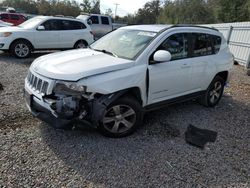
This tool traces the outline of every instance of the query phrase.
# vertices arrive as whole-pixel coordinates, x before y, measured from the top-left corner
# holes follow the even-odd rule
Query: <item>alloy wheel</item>
[[[126,105],[115,105],[108,109],[104,115],[103,122],[104,128],[113,133],[122,133],[127,131],[133,127],[136,121],[136,113],[130,106]]]
[[[20,43],[16,45],[15,48],[15,54],[19,57],[25,57],[29,54],[29,50],[30,50],[28,46],[26,44]]]
[[[220,81],[218,81],[214,83],[213,87],[209,93],[209,99],[212,104],[216,103],[220,98],[222,89],[223,89],[222,84]]]

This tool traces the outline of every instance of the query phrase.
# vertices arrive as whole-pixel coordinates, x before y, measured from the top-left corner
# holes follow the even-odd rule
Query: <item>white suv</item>
[[[82,20],[66,18],[55,17],[47,16],[37,16],[23,23],[16,27],[8,27],[0,28],[0,50],[9,51],[17,57],[20,58],[24,58],[28,57],[33,50],[58,49],[82,48],[87,46],[94,41],[91,29],[90,28],[87,23]]]
[[[229,77],[229,72],[233,64],[233,57],[229,50],[226,42],[221,33],[214,29],[195,26],[178,25],[174,26],[158,25],[126,26],[105,36],[91,45],[89,49],[70,50],[40,57],[33,62],[25,82],[25,97],[28,108],[35,116],[47,122],[57,128],[68,128],[72,126],[72,121],[89,122],[105,135],[112,137],[121,137],[132,133],[142,122],[144,112],[172,103],[197,98],[204,106],[213,107],[218,103],[222,96],[224,87]]]

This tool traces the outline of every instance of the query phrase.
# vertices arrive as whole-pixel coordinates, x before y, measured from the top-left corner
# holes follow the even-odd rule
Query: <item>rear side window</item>
[[[19,20],[19,16],[14,14],[11,14],[10,17],[12,20]]]
[[[99,24],[98,16],[91,16],[90,18],[92,22],[92,24]]]
[[[1,14],[1,19],[9,19],[9,18],[8,14]]]
[[[107,25],[109,25],[109,21],[108,17],[103,17],[102,15],[101,20],[102,24]]]
[[[63,29],[66,30],[75,30],[84,29],[87,27],[82,23],[77,21],[63,20],[62,19]]]
[[[211,35],[212,40],[214,47],[214,52],[216,55],[219,51],[221,46],[221,37],[213,35]]]
[[[159,50],[164,50],[169,51],[172,57],[171,61],[172,60],[183,59],[188,57],[188,35],[185,33],[177,33],[172,35],[163,42],[158,49]]]
[[[46,21],[42,24],[45,28],[45,30],[63,30],[63,24],[61,20],[50,20]]]
[[[209,55],[213,54],[213,50],[212,43],[210,36],[211,35],[199,33],[193,33],[193,56],[196,57],[202,56]]]

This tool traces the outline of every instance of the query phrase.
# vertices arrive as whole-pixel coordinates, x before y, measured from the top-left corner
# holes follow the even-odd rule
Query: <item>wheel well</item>
[[[88,46],[88,42],[86,40],[82,39],[81,39],[77,41],[76,40],[74,47],[78,42],[83,41],[86,45],[87,46]]]
[[[225,80],[223,81],[226,81],[228,77],[228,71],[222,71],[224,72],[220,72],[215,76],[219,76]]]
[[[34,49],[34,47],[32,43],[28,40],[23,38],[18,38],[20,39],[14,39],[16,40],[12,41],[12,44],[11,42],[9,49],[11,46],[12,45],[16,42],[21,40],[25,41],[29,43],[32,49]]]
[[[133,87],[135,88],[131,88],[126,91],[123,96],[126,95],[127,96],[131,96],[135,98],[135,100],[136,98],[138,102],[142,105],[142,101],[140,89],[137,87]]]

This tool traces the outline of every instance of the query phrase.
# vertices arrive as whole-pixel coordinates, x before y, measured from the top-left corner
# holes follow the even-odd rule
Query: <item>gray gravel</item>
[[[172,187],[250,187],[250,77],[246,77],[245,70],[240,66],[234,66],[232,81],[219,105],[214,108],[206,108],[193,101],[175,105],[147,114],[144,121],[144,125],[134,134],[128,137],[120,139],[105,138],[89,127],[83,130],[63,131],[55,130],[31,116],[24,104],[22,96],[22,90],[26,74],[31,61],[40,54],[33,55],[31,59],[19,60],[4,54],[0,54],[0,82],[4,88],[0,92],[0,187]],[[218,132],[218,137],[215,143],[209,143],[204,150],[185,144],[184,133],[189,123],[202,128],[207,128]]]

